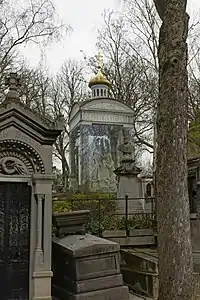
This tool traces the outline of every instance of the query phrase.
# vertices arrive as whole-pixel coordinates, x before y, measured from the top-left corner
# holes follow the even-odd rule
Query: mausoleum
[[[98,191],[109,192],[116,191],[117,187],[117,180],[114,171],[119,165],[121,153],[118,150],[118,146],[123,143],[123,131],[132,131],[134,120],[134,112],[132,108],[125,104],[117,100],[110,97],[111,84],[102,73],[102,60],[99,54],[98,69],[97,74],[90,80],[89,85],[91,92],[91,98],[85,101],[74,104],[71,110],[69,120],[70,142],[70,151],[69,156],[71,176],[70,181],[71,188],[75,191],[81,187],[93,191]]]
[[[52,222],[52,184],[53,180],[52,171],[52,146],[54,142],[63,129],[63,117],[56,123],[46,120],[35,113],[28,108],[20,100],[17,90],[20,84],[20,80],[16,73],[12,73],[7,80],[9,90],[4,101],[0,106],[0,282],[1,294],[0,298],[3,300],[14,299],[31,300],[51,300],[51,279],[52,275],[51,266]]]

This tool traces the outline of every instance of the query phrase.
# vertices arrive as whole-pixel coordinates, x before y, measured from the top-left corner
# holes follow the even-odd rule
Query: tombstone
[[[138,177],[142,170],[135,166],[134,147],[130,140],[128,132],[124,128],[124,141],[118,148],[119,151],[122,152],[122,158],[120,162],[120,166],[114,171],[118,178],[117,200],[119,213],[123,215],[128,211],[128,214],[135,213],[139,213],[144,212],[144,208],[145,204],[141,194],[141,183]],[[128,203],[125,202],[125,196],[128,196]],[[128,206],[127,208],[126,203]]]
[[[51,266],[52,219],[52,145],[62,129],[62,120],[56,124],[50,121],[42,119],[41,117],[29,109],[20,101],[17,91],[20,81],[16,73],[11,73],[6,82],[9,86],[9,90],[4,101],[0,106],[0,225],[0,287],[2,300],[19,299],[23,300],[34,299],[51,300],[51,279],[52,275]]]
[[[52,295],[54,299],[87,300],[129,300],[128,287],[124,286],[122,276],[120,272],[120,245],[116,243],[85,233],[85,225],[87,222],[89,211],[74,211],[74,212],[54,214],[53,219],[56,230],[56,236],[52,242],[52,266],[54,273],[52,281]]]

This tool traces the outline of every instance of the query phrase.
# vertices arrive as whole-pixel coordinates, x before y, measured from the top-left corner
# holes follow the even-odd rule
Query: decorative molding
[[[45,170],[43,162],[39,154],[29,145],[21,141],[12,139],[8,139],[6,140],[0,140],[0,172],[1,174],[10,175],[18,175],[31,174],[35,173],[44,174]]]
[[[126,106],[126,104],[118,102],[119,101],[108,99],[104,99],[100,101],[98,100],[100,99],[96,99],[86,104],[82,104],[81,109],[84,110],[91,110],[106,111],[111,111],[129,113],[134,113],[134,112],[130,107]]]
[[[92,105],[87,104],[87,110],[94,110],[92,109],[97,110],[101,110],[106,111],[106,110],[110,111],[110,110],[119,112],[124,111],[122,112],[127,112],[127,109],[123,107],[120,104],[120,106],[116,104],[105,102],[101,101],[103,102],[97,103],[96,103]],[[130,109],[128,109],[128,113],[130,113]]]
[[[83,121],[85,120],[89,121],[106,123],[104,122],[113,123],[117,123],[125,124],[123,123],[129,124],[133,124],[133,116],[129,114],[123,113],[124,114],[116,112],[117,113],[109,112],[88,111],[84,111],[82,115]]]

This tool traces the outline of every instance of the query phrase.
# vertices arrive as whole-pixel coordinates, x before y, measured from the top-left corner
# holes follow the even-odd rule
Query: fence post
[[[100,208],[101,203],[99,202],[101,201],[99,198],[98,205],[98,216],[99,220],[98,225],[99,237],[101,237],[101,206]]]
[[[73,212],[74,208],[74,199],[72,197],[71,202],[71,209]]]
[[[130,234],[128,224],[128,195],[125,195],[125,224],[126,236],[129,236]]]

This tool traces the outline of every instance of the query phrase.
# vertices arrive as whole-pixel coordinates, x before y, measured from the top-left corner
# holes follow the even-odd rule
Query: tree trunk
[[[167,0],[165,3],[165,11],[162,26],[160,31],[159,50],[159,92],[157,126],[157,144],[156,167],[156,191],[157,213],[158,239],[159,273],[159,300],[191,300],[193,293],[193,269],[192,252],[190,232],[189,203],[187,181],[187,122],[188,92],[187,63],[187,46],[186,41],[188,30],[188,16],[186,13],[186,0]]]

